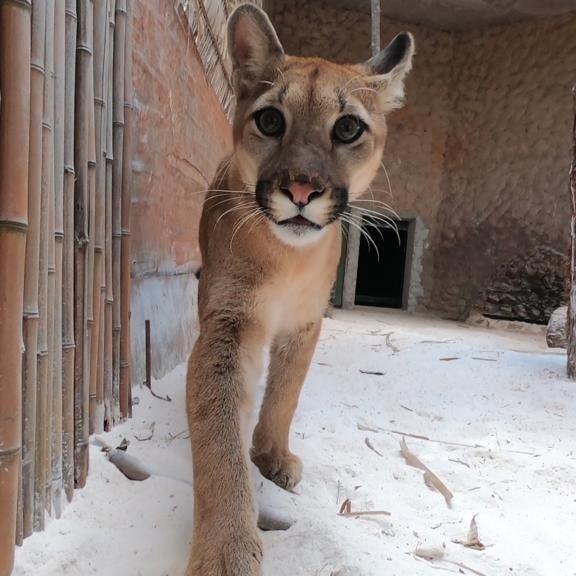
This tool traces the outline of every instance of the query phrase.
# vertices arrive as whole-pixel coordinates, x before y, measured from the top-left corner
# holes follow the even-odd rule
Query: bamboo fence
[[[131,415],[130,298],[130,223],[132,142],[132,0],[0,0],[0,249],[0,495],[0,576],[9,576],[13,568],[14,545],[45,526],[46,515],[60,516],[64,494],[71,501],[75,490],[85,485],[89,462],[89,434],[109,428]]]

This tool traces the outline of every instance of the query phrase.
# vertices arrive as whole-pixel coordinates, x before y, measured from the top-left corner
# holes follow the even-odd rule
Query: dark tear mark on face
[[[288,89],[288,84],[285,84],[282,88],[278,95],[278,100],[280,104],[282,104],[286,96]]]
[[[272,189],[272,184],[270,180],[258,180],[255,191],[256,199],[259,205],[268,213],[270,208],[269,203],[269,199]]]
[[[339,89],[337,89],[336,94],[337,92],[337,97],[339,104],[339,110],[341,114],[344,110],[345,110],[347,105],[347,101],[343,92]]]
[[[308,102],[308,106],[311,106],[313,101],[315,90],[315,83],[319,76],[320,71],[318,66],[315,66],[309,75],[309,79]]]

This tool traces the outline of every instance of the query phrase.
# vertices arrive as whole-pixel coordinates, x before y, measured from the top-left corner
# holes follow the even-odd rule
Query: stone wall
[[[382,44],[403,28],[414,33],[417,47],[414,69],[407,83],[407,107],[389,117],[389,137],[384,159],[391,185],[383,171],[375,181],[374,195],[392,204],[402,216],[416,218],[424,241],[410,280],[411,292],[409,300],[417,308],[435,311],[452,318],[465,318],[474,306],[496,315],[543,321],[551,304],[562,298],[564,271],[563,258],[567,251],[569,208],[567,175],[570,159],[571,87],[576,81],[576,16],[564,16],[469,32],[450,33],[414,25],[382,20]],[[287,52],[302,55],[318,55],[338,61],[361,61],[369,58],[370,22],[368,14],[336,8],[327,1],[273,0],[266,5]],[[522,312],[533,307],[535,294],[545,286],[553,294],[543,313]],[[502,271],[512,268],[517,272],[510,279],[515,301],[511,302],[501,281]],[[539,271],[532,262],[548,262]],[[553,264],[541,255],[554,253]]]
[[[190,351],[195,326],[196,280],[193,273],[199,264],[198,225],[203,196],[200,192],[208,187],[218,164],[229,146],[229,126],[212,89],[208,86],[196,48],[185,19],[179,18],[174,8],[175,3],[162,0],[148,0],[135,3],[134,40],[134,77],[136,128],[136,147],[133,166],[134,176],[132,231],[133,261],[133,291],[132,320],[134,383],[142,383],[144,376],[144,320],[152,320],[153,374],[158,377],[185,359]]]
[[[572,87],[576,82],[576,17],[557,17],[548,19],[455,35],[454,65],[455,115],[446,154],[444,193],[440,213],[441,240],[436,250],[435,284],[432,305],[450,316],[463,317],[474,305],[494,315],[545,322],[553,309],[560,305],[563,293],[569,243],[569,214],[568,171],[571,157]],[[541,291],[552,295],[543,316],[534,313],[534,298]]]

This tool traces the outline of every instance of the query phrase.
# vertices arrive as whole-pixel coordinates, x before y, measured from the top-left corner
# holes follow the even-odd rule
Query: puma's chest
[[[321,254],[316,258],[296,260],[281,268],[261,287],[257,300],[259,307],[258,315],[271,336],[281,331],[291,330],[322,317],[328,302],[335,275],[338,260],[331,250]]]

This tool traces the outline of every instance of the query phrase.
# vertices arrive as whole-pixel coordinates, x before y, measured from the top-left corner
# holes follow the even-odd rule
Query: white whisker
[[[371,218],[372,219],[383,224],[387,227],[393,230],[398,239],[399,243],[401,243],[401,239],[399,234],[399,230],[396,222],[390,218],[381,214],[370,211],[362,212],[366,217],[368,222]]]
[[[260,208],[258,207],[252,211],[247,215],[243,217],[240,221],[235,227],[232,234],[229,244],[229,249],[231,254],[233,254],[232,247],[233,242],[236,235],[242,227],[245,224],[252,218],[260,214]]]
[[[362,235],[366,238],[368,242],[372,244],[375,248],[378,262],[380,261],[380,257],[378,248],[376,244],[369,234],[364,230],[363,230],[362,226],[358,224],[355,220],[347,218],[343,215],[340,217],[350,225],[358,229]],[[370,244],[369,245],[369,251],[370,249]]]
[[[357,91],[369,91],[374,93],[378,93],[379,92],[375,89],[365,86],[364,87],[360,87],[350,90],[350,93],[353,93]]]
[[[385,239],[383,234],[379,226],[373,222],[368,219],[354,214],[348,213],[348,216],[351,218],[361,226],[364,227],[374,228],[377,232],[384,243],[385,243]],[[369,217],[372,218],[374,217]]]
[[[397,228],[396,221],[391,217],[387,215],[377,211],[357,206],[354,206],[355,210],[359,211],[360,213],[372,216],[379,219],[383,220],[389,223],[391,227]]]
[[[366,210],[367,209],[360,206],[356,206],[355,203],[358,202],[370,203],[382,206],[386,211],[391,213],[396,219],[401,220],[401,218],[397,212],[389,205],[383,202],[372,200],[355,200],[350,203],[350,205],[358,209]]]
[[[223,200],[220,200],[214,204],[209,204],[207,203],[211,200],[219,198],[217,197],[211,197],[205,201],[204,204],[207,208],[212,209],[218,206],[237,199],[234,198],[227,197]],[[248,200],[243,200],[246,201]]]
[[[231,166],[233,160],[233,156],[231,155],[227,162],[222,171],[222,173],[218,179],[216,186],[217,185],[221,185],[223,181],[226,177]]]
[[[248,229],[248,234],[250,234],[256,225],[257,225],[261,222],[267,218],[266,214],[264,211],[260,210],[260,217],[255,220],[252,224],[249,230]]]
[[[391,183],[388,172],[385,165],[384,164],[383,160],[381,160],[381,164],[385,174],[387,180],[391,198],[394,198],[394,192],[393,194]]]
[[[366,213],[367,223],[372,219],[379,222],[383,223],[387,227],[393,230],[397,238],[399,244],[401,244],[401,239],[398,227],[396,223],[388,217],[375,213],[372,214],[372,211],[367,211]]]
[[[226,192],[232,194],[248,194],[253,195],[254,193],[253,191],[245,190],[232,190],[224,189],[215,188],[211,189],[196,190],[187,192],[189,194],[199,194],[213,192]]]
[[[343,93],[349,85],[354,81],[364,76],[363,74],[358,74],[347,81],[340,89]]]
[[[213,233],[219,223],[222,219],[225,216],[233,211],[244,210],[253,204],[251,203],[253,202],[246,202],[240,205],[237,205],[227,210],[220,215],[215,224],[213,229]]]

